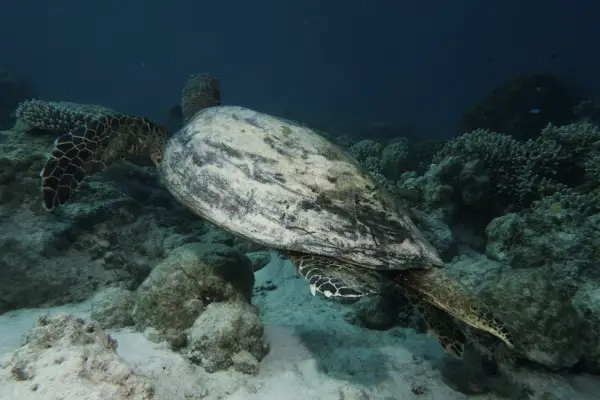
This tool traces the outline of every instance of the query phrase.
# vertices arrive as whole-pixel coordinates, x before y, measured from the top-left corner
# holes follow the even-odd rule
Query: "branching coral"
[[[439,163],[449,156],[458,157],[464,161],[481,160],[491,179],[492,194],[496,202],[510,209],[527,208],[534,202],[546,196],[568,192],[572,190],[585,188],[584,192],[588,192],[597,187],[600,176],[600,131],[595,125],[582,123],[558,127],[548,125],[537,139],[524,142],[519,142],[507,135],[479,129],[451,140],[434,156],[434,163]]]
[[[525,158],[525,150],[522,144],[510,136],[482,129],[474,131],[450,140],[433,158],[433,164],[439,164],[449,157],[456,157],[464,163],[479,160],[483,163],[483,168],[487,170],[494,198],[503,205],[513,204],[518,196],[517,190],[519,183],[520,170]]]
[[[412,169],[412,159],[410,151],[410,145],[407,139],[402,138],[397,140],[396,140],[386,146],[383,150],[381,156],[381,165],[383,174],[389,179],[398,180],[401,174]]]
[[[20,103],[16,110],[16,115],[19,120],[40,129],[58,133],[65,132],[82,127],[90,121],[106,115],[116,114],[116,112],[103,106],[80,104],[68,102],[51,102],[34,99],[30,99]]]
[[[355,159],[361,163],[370,158],[373,157],[379,158],[383,147],[379,142],[371,140],[363,140],[354,144],[349,148],[349,152]]]

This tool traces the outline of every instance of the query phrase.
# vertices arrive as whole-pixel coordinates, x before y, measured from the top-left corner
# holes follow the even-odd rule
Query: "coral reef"
[[[374,330],[349,324],[340,314],[341,306],[312,296],[306,288],[306,283],[294,276],[294,267],[288,262],[276,260],[256,274],[256,287],[276,286],[263,292],[255,291],[255,299],[271,348],[269,355],[259,363],[260,371],[256,374],[256,365],[248,350],[242,350],[231,357],[232,366],[226,371],[208,372],[181,354],[174,353],[166,346],[148,341],[141,333],[127,329],[104,331],[89,321],[87,303],[53,309],[17,311],[0,316],[0,398],[77,400],[84,398],[122,400],[153,394],[150,398],[179,400],[228,398],[253,400],[272,399],[386,399],[430,397],[451,400],[463,400],[472,396],[482,400],[496,400],[500,398],[527,399],[594,399],[600,386],[593,376],[572,373],[550,374],[543,371],[520,368],[499,372],[490,362],[482,362],[473,351],[462,361],[445,358],[435,340],[409,327],[397,326]],[[14,360],[26,347],[25,371],[36,371],[33,379],[19,380],[13,377]],[[37,340],[36,345],[22,344],[21,337],[34,337],[38,332],[52,340]],[[209,320],[229,335],[234,331],[215,319]],[[206,339],[216,347],[222,343],[218,336],[210,335]],[[218,311],[227,312],[227,303],[221,303]],[[36,327],[35,317],[40,315],[44,322]],[[22,376],[19,368],[14,368],[15,376]],[[207,332],[217,332],[209,326]],[[50,329],[39,329],[42,324]],[[77,315],[64,315],[65,311]]]
[[[73,102],[60,102],[44,101],[36,99],[30,99],[20,103],[16,109],[16,116],[19,121],[31,127],[55,133],[62,133],[83,127],[89,122],[106,115],[116,114],[116,111],[98,105],[71,103]]]
[[[166,340],[175,348],[186,346],[186,331],[203,312],[208,305],[214,302],[249,302],[254,284],[254,277],[250,261],[244,254],[226,245],[199,243],[189,243],[176,249],[152,270],[150,274],[137,290],[133,319],[140,330],[151,329],[159,340]]]
[[[597,210],[596,186],[598,181],[598,148],[600,141],[600,131],[597,126],[587,123],[579,123],[558,127],[549,125],[542,130],[538,138],[524,142],[517,141],[508,135],[479,129],[450,140],[434,156],[430,168],[422,176],[403,174],[399,185],[407,190],[419,191],[423,205],[427,210],[442,209],[447,223],[453,223],[458,218],[471,218],[470,222],[482,228],[493,218],[514,211],[526,209],[544,197],[560,194],[564,199],[579,192],[578,200],[586,204],[580,204],[590,212]]]
[[[534,268],[512,268],[484,257],[464,257],[458,259],[449,266],[449,270],[488,303],[493,305],[497,313],[509,323],[512,329],[518,333],[519,355],[553,370],[567,370],[579,363],[597,363],[597,359],[589,359],[589,350],[597,348],[597,342],[592,341],[594,332],[570,302],[577,290],[573,273],[574,267],[562,268],[562,263],[555,263]]]
[[[59,212],[50,214],[41,209],[39,189],[39,172],[54,140],[53,136],[13,130],[0,133],[0,218],[3,228],[0,234],[0,266],[5,278],[0,281],[0,312],[26,307],[81,301],[89,297],[101,287],[118,286],[128,289],[136,289],[148,275],[153,267],[172,250],[185,243],[202,241],[229,244],[246,252],[264,250],[259,246],[253,245],[220,231],[194,216],[171,197],[161,185],[156,169],[124,162],[106,169],[102,174],[86,180],[84,190],[78,192],[77,200],[63,207]]]
[[[538,136],[541,129],[549,123],[560,125],[567,124],[573,121],[574,117],[573,108],[582,98],[580,93],[553,75],[546,73],[534,73],[516,76],[501,83],[495,87],[480,100],[474,103],[464,111],[460,123],[459,134],[479,129],[485,129],[493,131],[506,133],[519,140],[525,140],[532,139]]]
[[[547,125],[531,140],[521,141],[508,134],[478,129],[450,140],[432,156],[430,164],[424,172],[407,171],[405,140],[397,140],[394,151],[388,145],[387,164],[383,163],[385,149],[373,141],[364,141],[353,144],[349,151],[409,208],[415,221],[428,239],[449,263],[448,268],[487,304],[491,304],[518,335],[519,345],[515,355],[556,371],[580,367],[597,373],[600,337],[598,323],[600,317],[594,295],[600,285],[600,244],[599,169],[600,128],[589,122],[582,121],[567,125]],[[379,327],[398,322],[383,299],[362,304],[351,320],[363,326]],[[495,351],[484,344],[479,350],[492,356]],[[396,167],[396,174],[390,173]]]
[[[381,184],[393,192],[399,189],[393,182],[400,180],[403,173],[414,171],[422,172],[427,169],[431,161],[432,156],[440,149],[443,143],[435,141],[419,142],[400,137],[392,140],[385,146],[381,143],[375,140],[367,139],[356,142],[349,141],[347,137],[340,137],[334,140],[341,146],[348,149],[348,153],[364,166]]]
[[[212,371],[233,367],[245,373],[257,374],[259,362],[268,351],[260,321],[254,309],[249,305],[254,279],[253,271],[262,269],[272,256],[263,247],[230,235],[193,216],[173,199],[161,185],[155,170],[125,162],[107,169],[96,178],[90,178],[76,200],[50,215],[39,207],[39,170],[54,136],[36,134],[28,128],[34,121],[39,129],[56,131],[73,129],[103,113],[103,108],[60,103],[64,109],[56,108],[56,103],[36,103],[47,106],[35,108],[29,101],[28,124],[22,124],[22,131],[1,132],[0,149],[3,155],[0,186],[5,188],[0,210],[3,225],[0,246],[3,250],[0,265],[5,277],[0,284],[0,312],[26,307],[83,301],[102,288],[93,298],[91,316],[102,328],[111,329],[133,326],[145,331],[152,340],[166,341]],[[212,326],[194,322],[200,318],[216,318],[211,310],[218,310],[218,320],[229,312],[232,324],[221,324],[218,338],[210,338]],[[239,343],[238,347],[231,351],[217,340]],[[100,110],[97,114],[81,110]],[[51,109],[57,112],[41,112]]]
[[[92,297],[91,319],[98,323],[101,328],[108,329],[122,328],[134,325],[133,312],[135,305],[135,292],[118,287],[111,286],[101,290]]]
[[[36,326],[26,336],[23,346],[14,352],[6,365],[0,371],[0,386],[13,388],[9,398],[46,399],[55,397],[57,393],[70,398],[92,398],[122,400],[150,400],[156,398],[151,380],[136,373],[133,368],[121,360],[116,353],[117,343],[97,325],[70,315],[60,315],[51,317],[46,316],[39,318]]]
[[[116,288],[108,289],[98,294],[93,302],[91,317],[107,328],[123,327],[133,324],[150,339],[157,342],[165,341],[175,350],[179,350],[193,362],[199,364],[208,372],[225,370],[232,366],[241,373],[258,374],[258,362],[268,353],[269,345],[265,342],[263,326],[254,307],[249,304],[254,284],[253,268],[250,259],[238,250],[224,244],[198,243],[188,243],[172,251],[163,261],[153,268],[149,275],[134,293]]]
[[[244,302],[214,302],[209,304],[189,329],[187,337],[188,344],[185,353],[190,360],[202,366],[209,372],[228,369],[232,365],[237,371],[250,374],[258,374],[258,362],[268,353],[269,347],[265,340],[263,324],[254,306]]]
[[[264,358],[270,350],[264,324],[271,321],[265,316],[277,301],[288,301],[276,324],[285,324],[304,311],[295,306],[319,309],[292,271],[284,278],[280,259],[262,246],[236,237],[189,213],[166,192],[155,169],[124,161],[87,180],[75,199],[52,214],[42,212],[39,202],[39,172],[55,135],[34,135],[30,127],[57,133],[67,131],[114,111],[100,107],[33,100],[21,103],[16,115],[22,123],[14,131],[0,133],[0,221],[5,228],[0,234],[0,266],[4,278],[0,282],[0,313],[21,308],[81,301],[91,297],[91,324],[69,317],[40,321],[39,335],[53,337],[50,350],[31,340],[8,366],[29,381],[31,370],[46,368],[35,363],[61,344],[57,334],[44,333],[44,326],[64,325],[64,346],[83,346],[94,356],[101,353],[121,371],[112,341],[99,328],[137,330],[154,342],[167,342],[169,350],[207,372],[233,371],[252,376],[260,376]],[[513,123],[513,125],[484,126],[445,142],[419,143],[405,137],[387,141],[338,139],[338,143],[396,196],[447,263],[447,268],[474,293],[495,309],[517,334],[517,349],[507,357],[532,368],[600,373],[600,268],[600,206],[600,129],[588,120],[562,126]],[[403,329],[425,330],[422,322],[392,285],[379,297],[364,300],[346,309],[335,333],[317,331],[315,315],[306,316],[306,324],[315,329],[299,329],[301,337],[312,345],[315,352],[324,354],[324,369],[335,369],[331,359],[353,366],[332,350],[336,335],[342,335],[367,355],[358,339],[347,338],[363,328],[391,335],[390,344],[407,336]],[[473,351],[481,356],[496,356],[497,344],[473,339]],[[92,383],[105,386],[117,399],[122,386],[131,382],[102,377]],[[182,107],[188,117],[202,100],[184,89]],[[144,379],[131,372],[132,392],[148,397]],[[301,284],[303,288],[274,300],[273,293],[282,287]],[[462,391],[485,392],[489,388],[468,383]],[[413,393],[426,391],[424,382],[416,382]],[[270,275],[255,286],[255,276]],[[340,305],[327,305],[338,312]]]

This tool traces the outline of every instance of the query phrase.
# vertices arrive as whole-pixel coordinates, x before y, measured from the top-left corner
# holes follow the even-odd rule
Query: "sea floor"
[[[156,398],[160,400],[207,399],[257,400],[262,399],[302,400],[431,399],[439,400],[470,399],[541,399],[590,400],[600,398],[600,377],[581,375],[568,376],[535,372],[520,372],[513,377],[525,390],[506,387],[500,378],[489,377],[447,359],[435,340],[408,328],[395,328],[389,331],[368,330],[348,323],[344,317],[347,310],[342,306],[311,296],[305,282],[298,278],[289,264],[281,260],[275,260],[257,274],[256,287],[271,288],[257,293],[253,302],[259,307],[271,348],[270,352],[261,362],[259,375],[251,376],[232,371],[209,374],[168,349],[166,345],[151,342],[134,330],[107,331],[118,343],[117,355],[139,374],[150,378],[156,387]],[[0,315],[0,365],[5,366],[14,351],[21,346],[23,335],[33,327],[38,316],[45,314],[70,313],[89,320],[91,304],[85,303],[52,308],[20,310]],[[22,386],[32,384],[12,379],[10,373],[0,367],[0,400],[17,400],[40,399],[84,400],[80,397],[70,397],[68,384],[53,383],[53,392],[22,390]],[[107,399],[91,387],[86,399]],[[73,367],[69,363],[55,366],[55,370]],[[496,387],[492,391],[481,389],[491,385]],[[478,394],[465,394],[465,387],[472,393],[487,392]]]

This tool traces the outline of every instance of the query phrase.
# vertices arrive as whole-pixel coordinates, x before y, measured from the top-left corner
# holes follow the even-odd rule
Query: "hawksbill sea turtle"
[[[52,152],[41,173],[43,205],[45,209],[52,210],[70,200],[82,180],[112,163],[130,157],[148,156],[159,168],[165,185],[173,196],[197,215],[236,235],[279,251],[286,255],[308,281],[313,294],[320,293],[331,299],[355,299],[379,292],[383,280],[394,282],[423,315],[428,328],[448,353],[461,358],[466,339],[461,323],[492,335],[513,349],[513,337],[506,325],[459,282],[447,274],[437,253],[389,193],[378,186],[369,174],[341,149],[308,127],[242,107],[217,105],[201,110],[188,120],[184,127],[167,140],[166,130],[148,118],[123,115],[110,115],[89,123],[86,127],[69,132],[56,139]]]

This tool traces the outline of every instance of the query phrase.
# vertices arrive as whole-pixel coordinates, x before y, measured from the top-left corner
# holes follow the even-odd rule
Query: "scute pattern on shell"
[[[310,129],[278,118],[241,107],[222,106],[202,110],[166,144],[161,167],[167,187],[176,198],[197,214],[234,233],[273,248],[327,256],[368,268],[383,269],[425,268],[444,265],[433,248],[422,236],[411,220],[356,162],[337,147]]]

